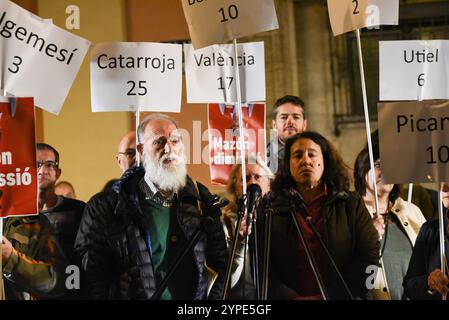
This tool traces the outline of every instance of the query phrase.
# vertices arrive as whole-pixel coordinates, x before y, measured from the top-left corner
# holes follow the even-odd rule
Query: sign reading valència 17
[[[448,181],[449,177],[449,102],[435,101],[423,101],[419,102],[399,102],[379,104],[379,111],[378,115],[382,172],[384,182],[394,184]],[[404,159],[398,166],[398,159]]]
[[[254,34],[279,28],[274,4],[274,0],[181,0],[183,7],[193,45],[197,49],[216,44],[222,44],[231,40]]]
[[[1,62],[0,67],[1,79],[0,87],[15,96],[32,96],[36,105],[54,114],[58,115],[78,71],[90,46],[90,42],[66,31],[54,25],[48,20],[44,20],[11,2],[6,0],[0,0],[0,52]]]
[[[180,112],[181,105],[182,67],[182,46],[174,44],[148,43],[104,43],[93,46],[91,56],[91,88],[92,112],[119,111],[148,111],[171,112]]]
[[[186,71],[187,93],[187,99],[189,103],[232,103],[237,102],[236,82],[235,71],[235,65],[238,65],[241,82],[242,102],[250,102],[265,101],[265,73],[264,46],[263,42],[237,44],[237,61],[235,61],[233,49],[233,45],[214,45],[198,50],[194,50],[192,45],[184,45]]]
[[[435,40],[429,41],[381,41],[379,49],[380,79],[380,100],[385,101],[416,100],[449,99],[449,41]]]

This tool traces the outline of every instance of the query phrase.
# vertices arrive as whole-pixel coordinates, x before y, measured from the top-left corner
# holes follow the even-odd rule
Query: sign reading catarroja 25
[[[254,34],[279,28],[274,4],[274,0],[181,0],[183,7],[193,45],[197,49],[212,45],[225,43],[231,40]]]
[[[0,56],[1,60],[0,67],[1,78],[0,87],[15,96],[32,96],[36,105],[54,114],[59,114],[77,73],[90,46],[90,42],[66,31],[54,25],[48,20],[44,20],[7,0],[0,0]]]
[[[380,100],[386,101],[413,100],[449,99],[449,41],[433,40],[431,41],[380,41],[379,61],[380,65]]]
[[[138,111],[180,112],[181,104],[182,76],[182,46],[174,44],[148,43],[104,43],[93,46],[91,53],[91,99],[93,112],[120,111]]]
[[[403,102],[379,104],[378,116],[379,122],[380,154],[383,178],[384,182],[395,184],[449,181],[449,101],[424,101],[422,102]]]
[[[265,73],[264,46],[263,42],[238,44],[237,49],[238,53],[236,62],[233,51],[233,45],[215,45],[194,51],[192,44],[184,46],[186,70],[187,94],[188,103],[232,103],[237,102],[235,67],[236,63],[238,65],[241,83],[241,87],[242,101],[246,102],[265,101]]]
[[[397,25],[399,16],[399,0],[327,0],[331,25],[334,36],[336,36],[347,32],[366,27],[370,28],[382,25]]]

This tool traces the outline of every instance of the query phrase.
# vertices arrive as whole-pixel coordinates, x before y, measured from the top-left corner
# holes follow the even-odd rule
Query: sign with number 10
[[[215,44],[222,44],[234,39],[279,28],[273,0],[182,0],[183,7],[193,45],[195,49],[201,48]]]

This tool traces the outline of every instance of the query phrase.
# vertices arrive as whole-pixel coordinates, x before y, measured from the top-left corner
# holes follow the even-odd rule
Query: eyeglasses
[[[59,165],[59,163],[54,161],[49,160],[51,161],[46,161],[42,162],[38,161],[36,163],[38,171],[43,165],[46,169],[50,170],[55,169],[57,169]]]
[[[246,175],[246,180],[249,181],[253,178],[255,181],[259,181],[261,179],[265,177],[268,177],[268,175],[251,174],[247,174],[249,175]]]
[[[126,151],[122,152],[118,152],[118,154],[122,154],[125,155],[130,158],[134,158],[136,155],[136,150],[134,149],[127,149]]]

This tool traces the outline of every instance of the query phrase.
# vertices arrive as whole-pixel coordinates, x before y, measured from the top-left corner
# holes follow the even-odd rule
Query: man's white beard
[[[142,158],[143,164],[145,169],[147,177],[160,189],[166,191],[171,191],[175,192],[183,188],[186,184],[187,171],[186,164],[186,160],[183,152],[180,157],[172,153],[170,154],[165,154],[161,157],[159,161],[148,155],[144,147]],[[174,159],[177,163],[175,167],[169,168],[164,168],[163,162],[168,158]]]

